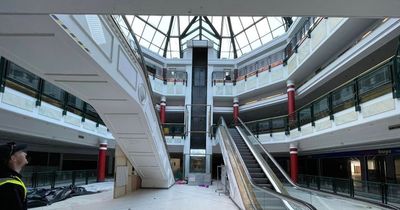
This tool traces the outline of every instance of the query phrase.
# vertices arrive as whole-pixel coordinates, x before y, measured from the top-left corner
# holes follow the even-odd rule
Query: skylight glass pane
[[[256,26],[259,33],[261,37],[269,33],[270,33],[270,31],[267,20],[264,17],[264,19],[257,23]]]
[[[259,17],[255,16],[257,17],[252,17],[254,22],[255,22],[255,23],[261,19],[264,19],[264,17]]]
[[[244,46],[249,44],[249,43],[245,35],[245,33],[243,33],[239,34],[237,37],[236,35],[236,39],[239,45],[238,44],[239,48],[242,48]]]
[[[178,33],[183,33],[183,32],[189,24],[189,17],[187,16],[180,16],[179,18],[179,22],[180,32]]]
[[[278,19],[274,17],[269,17],[268,20],[270,24],[271,29],[272,31],[278,28],[282,25],[282,22]]]
[[[171,32],[171,36],[179,36],[178,25],[179,25],[178,23],[179,17],[174,17],[174,19]]]
[[[160,33],[161,32],[156,32],[152,42],[153,44],[160,47],[164,40],[165,36]]]
[[[168,33],[171,17],[169,16],[166,16],[162,17],[162,18],[158,27],[159,30],[165,34],[167,34],[167,31]]]
[[[129,15],[125,16],[130,26],[131,25],[132,25],[134,18],[134,16],[132,15]],[[121,19],[122,21],[122,18]]]
[[[150,44],[151,43],[144,39],[141,39],[139,43],[140,43],[140,45],[146,48],[149,48]]]
[[[261,46],[262,44],[260,40],[259,39],[255,40],[255,41],[251,43],[251,47],[253,50]]]
[[[222,27],[221,28],[222,24],[221,26],[222,22],[222,17],[220,16],[211,16],[213,17],[208,17],[216,30],[218,33],[219,34],[221,35],[221,31]]]
[[[262,36],[261,39],[262,44],[265,44],[269,42],[273,39],[271,34],[269,32],[269,34]]]
[[[178,51],[179,53],[179,39],[177,38],[172,38],[170,39],[171,51]]]
[[[248,46],[243,47],[241,50],[243,54],[250,52],[252,50],[250,46],[251,45],[246,45]]]
[[[205,31],[203,31],[203,39],[206,38],[211,41],[218,45],[219,45],[219,40],[214,37],[207,32]]]
[[[151,26],[147,25],[144,30],[143,35],[142,33],[142,38],[144,38],[148,41],[151,41],[152,40],[154,35],[156,31]]]
[[[213,31],[209,25],[207,23],[203,22],[202,25],[204,29],[208,30],[210,34],[215,35],[214,31]]]
[[[256,26],[253,26],[251,27],[245,32],[248,38],[250,43],[255,41],[255,40],[259,39],[258,33],[255,27]]]
[[[152,44],[151,44],[149,49],[154,52],[158,53],[159,51],[159,47]]]
[[[285,30],[283,26],[281,26],[281,27],[277,29],[274,31],[273,30],[273,34],[274,38],[275,38],[285,33]]]
[[[251,17],[240,17],[241,22],[243,26],[243,28],[246,28],[253,24],[254,24],[253,18]]]
[[[226,16],[223,20],[223,27],[222,36],[227,37],[231,36],[230,35],[230,33],[228,23]]]
[[[231,58],[229,56],[229,52],[221,52],[221,58]]]
[[[231,45],[231,40],[226,38],[225,38],[223,39],[222,40],[221,47],[221,51],[228,51],[230,50],[229,47],[230,43]]]
[[[236,34],[242,31],[243,29],[242,25],[239,19],[239,17],[230,17],[231,21],[232,29],[234,34]]]
[[[138,16],[143,19],[145,21],[147,21],[149,16],[142,15]]]
[[[161,16],[149,16],[148,21],[148,23],[154,26],[154,27],[158,27],[161,19]]]
[[[132,28],[135,34],[139,35],[137,36],[142,36],[143,30],[145,26],[145,23],[138,18],[135,18],[134,22],[133,23]]]

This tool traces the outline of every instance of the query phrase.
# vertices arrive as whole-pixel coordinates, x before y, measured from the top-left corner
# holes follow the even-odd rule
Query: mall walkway
[[[173,186],[168,190],[162,189],[141,189],[127,196],[117,199],[112,199],[112,182],[91,185],[86,189],[91,190],[101,189],[106,190],[97,194],[74,197],[51,205],[46,207],[33,208],[33,210],[117,210],[183,210],[187,209],[196,210],[206,210],[210,209],[227,210],[234,210],[238,209],[229,197],[214,191],[216,190],[216,184],[208,188],[196,186],[182,185],[177,184]]]

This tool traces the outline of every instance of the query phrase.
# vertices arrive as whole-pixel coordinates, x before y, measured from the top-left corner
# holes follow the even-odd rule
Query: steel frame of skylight
[[[237,31],[238,27],[236,24],[236,34],[233,29],[231,17],[227,16],[217,17],[220,18],[221,28],[220,33],[208,16],[156,16],[159,19],[152,22],[156,23],[158,22],[157,26],[149,22],[150,18],[155,16],[140,16],[135,15],[130,17],[132,21],[128,25],[133,29],[136,18],[143,22],[140,24],[146,24],[138,31],[134,30],[140,44],[145,43],[147,48],[158,49],[156,53],[160,54],[164,57],[173,57],[173,53],[177,53],[179,50],[179,57],[183,58],[183,51],[186,44],[186,41],[195,38],[203,40],[206,39],[214,43],[214,47],[217,52],[218,58],[221,58],[221,54],[223,47],[223,40],[224,39],[230,39],[229,46],[224,45],[224,53],[228,53],[229,58],[233,54],[233,58],[238,58],[238,51],[240,51],[240,55],[246,54],[249,50],[253,50],[257,47],[264,45],[264,38],[268,39],[269,38],[264,36],[275,38],[274,32],[283,26],[286,32],[293,22],[291,17],[282,17],[281,21],[275,22],[275,28],[272,29],[268,17],[260,17],[255,21],[255,17],[240,17],[234,19],[239,21],[241,30]],[[264,27],[268,27],[267,33],[263,30],[264,34],[260,35],[259,29],[257,24],[264,20],[265,18],[267,25]],[[164,31],[158,28],[165,17],[169,17],[168,30]],[[147,26],[151,28],[154,30],[152,37],[143,37]],[[253,36],[253,41],[248,38],[248,30],[252,28],[256,31],[257,38]],[[189,18],[185,21],[191,21],[183,28],[181,28],[181,18]],[[156,44],[153,42],[158,32],[158,37],[163,36],[163,41],[160,39],[161,44]],[[171,39],[175,39],[174,43],[177,41],[179,46],[172,46]],[[224,35],[224,25],[226,23],[229,31]],[[173,28],[175,24],[178,35],[173,35]],[[242,40],[237,40],[240,34]],[[244,18],[246,18],[246,24],[243,23]],[[198,24],[198,26],[193,28],[194,24]],[[245,37],[246,41],[243,41],[243,37]],[[224,43],[228,42],[225,40]],[[255,47],[252,46],[254,43]],[[240,46],[237,45],[238,42]]]

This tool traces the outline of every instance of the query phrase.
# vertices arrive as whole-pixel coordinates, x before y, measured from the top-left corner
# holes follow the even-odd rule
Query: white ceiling
[[[305,0],[300,1],[296,0],[252,0],[248,1],[238,0],[222,0],[218,1],[208,0],[171,0],[167,1],[163,0],[91,0],[65,0],[61,1],[47,0],[37,0],[33,1],[17,0],[10,1],[0,0],[0,13],[7,14],[52,14],[75,13],[86,14],[124,14],[147,15],[212,15],[216,16],[220,15],[229,16],[233,15],[248,16],[260,15],[261,16],[313,16],[368,17],[383,17],[387,16],[396,17],[400,17],[400,1],[396,0],[343,0],[327,1]]]

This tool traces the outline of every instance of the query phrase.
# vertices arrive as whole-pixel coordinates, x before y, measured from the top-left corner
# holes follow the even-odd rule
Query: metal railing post
[[[44,80],[41,78],[40,77],[37,89],[36,97],[36,101],[35,105],[38,106],[42,105],[41,104],[43,92],[44,86]]]
[[[336,179],[332,179],[331,177],[332,183],[332,187],[333,193],[335,193],[336,195],[337,191],[337,186]]]
[[[354,197],[354,181],[351,177],[349,180],[349,193],[350,197]]]
[[[85,171],[85,184],[87,185],[89,182],[89,171]]]
[[[3,57],[1,57],[0,64],[0,91],[1,93],[4,92],[5,86],[6,76],[7,64],[7,60]]]
[[[353,83],[354,93],[354,101],[355,111],[359,112],[360,110],[361,112],[360,100],[359,91],[358,82],[358,78],[354,79],[354,85]]]
[[[75,185],[76,179],[76,171],[72,171],[72,185]]]
[[[55,184],[57,175],[56,171],[53,171],[52,175],[51,178],[52,176],[51,185],[51,189],[54,189],[55,188]]]

